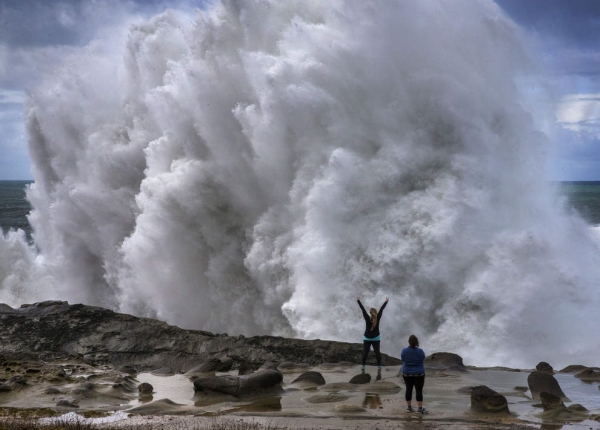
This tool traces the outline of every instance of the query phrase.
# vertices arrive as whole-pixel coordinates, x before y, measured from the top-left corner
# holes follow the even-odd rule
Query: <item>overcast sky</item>
[[[69,51],[86,44],[131,20],[147,18],[169,7],[191,9],[201,6],[201,0],[0,0],[0,179],[31,179],[23,119],[23,104],[26,90],[44,70],[49,70]],[[522,27],[535,46],[542,66],[540,70],[551,90],[551,104],[560,128],[551,136],[560,149],[548,168],[551,180],[600,180],[600,0],[497,0],[498,4]]]

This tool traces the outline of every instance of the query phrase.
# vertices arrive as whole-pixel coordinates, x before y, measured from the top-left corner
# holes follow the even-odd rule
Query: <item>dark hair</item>
[[[414,335],[410,335],[408,341],[410,347],[413,348],[419,347],[419,341],[417,337],[413,334]]]

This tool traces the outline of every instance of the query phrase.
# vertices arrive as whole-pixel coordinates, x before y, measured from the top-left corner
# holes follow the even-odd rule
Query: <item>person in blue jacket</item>
[[[409,336],[408,342],[409,346],[403,349],[401,353],[401,359],[403,363],[402,368],[402,375],[406,385],[405,397],[408,412],[415,412],[411,405],[413,386],[416,392],[416,399],[418,407],[417,412],[423,414],[427,412],[423,405],[423,390],[425,379],[425,370],[424,365],[425,353],[419,346],[419,340],[414,334]]]
[[[383,312],[383,311],[389,300],[387,297],[384,303],[378,312],[375,308],[370,308],[370,313],[368,314],[360,301],[360,297],[357,297],[357,301],[362,311],[366,326],[363,338],[363,345],[362,364],[361,369],[364,370],[369,351],[373,347],[377,363],[378,370],[381,370],[380,336],[379,325]]]

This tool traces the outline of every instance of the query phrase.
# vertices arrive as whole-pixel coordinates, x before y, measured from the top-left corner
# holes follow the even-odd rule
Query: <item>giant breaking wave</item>
[[[65,60],[64,66],[31,90],[27,114],[27,128],[35,181],[27,195],[34,208],[30,216],[36,247],[28,246],[22,234],[14,231],[0,239],[0,300],[12,305],[47,299],[65,299],[161,319],[180,326],[236,334],[271,334],[361,342],[363,324],[355,299],[359,295],[367,305],[379,307],[387,295],[391,298],[382,322],[384,351],[396,356],[411,332],[419,335],[427,352],[447,350],[461,354],[468,363],[533,367],[539,360],[551,360],[554,365],[593,362],[600,350],[596,332],[600,307],[598,245],[581,219],[562,210],[545,178],[546,144],[519,81],[533,72],[514,24],[490,1],[415,2],[401,1],[371,2],[334,0],[244,1],[224,0],[193,16],[170,10],[130,29],[118,48],[98,40]]]

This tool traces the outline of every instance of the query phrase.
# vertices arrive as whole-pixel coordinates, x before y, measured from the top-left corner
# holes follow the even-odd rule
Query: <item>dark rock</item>
[[[472,388],[471,397],[471,409],[480,413],[491,413],[498,414],[509,413],[508,403],[505,397],[486,386],[477,386]]]
[[[292,382],[292,384],[301,383],[304,385],[316,386],[320,386],[325,384],[326,382],[321,373],[314,371],[309,371],[303,373]]]
[[[241,361],[238,370],[238,375],[244,375],[252,373],[254,370],[253,371],[253,366],[249,363],[245,361],[242,362]]]
[[[8,392],[13,390],[13,388],[9,385],[4,383],[0,383],[0,392]]]
[[[154,389],[152,385],[150,383],[144,382],[140,384],[139,384],[137,388],[138,388],[138,392],[142,394],[149,394],[153,393]]]
[[[129,374],[130,375],[134,375],[138,373],[137,369],[134,366],[130,365],[124,365],[126,366],[122,366],[119,368],[117,370],[123,373]]]
[[[552,394],[566,401],[569,401],[554,376],[546,372],[539,371],[535,370],[527,378],[528,385],[533,399],[540,399],[540,392],[546,392]]]
[[[583,381],[584,382],[595,382],[600,381],[600,371],[596,368],[584,368],[579,372],[574,375],[574,377],[579,379]]]
[[[536,370],[541,371],[552,373],[554,373],[554,371],[551,365],[546,362],[541,362],[536,366]]]
[[[176,373],[184,372],[226,351],[228,356],[243,357],[254,369],[265,362],[283,363],[290,362],[313,366],[323,363],[360,362],[362,351],[362,344],[317,340],[304,340],[270,336],[259,336],[251,337],[219,335],[204,331],[182,329],[156,320],[117,313],[107,309],[79,304],[71,305],[63,301],[47,301],[41,303],[27,304],[15,309],[5,306],[0,308],[0,325],[2,329],[2,349],[17,354],[30,354],[46,362],[78,357],[93,366],[111,365],[115,368],[129,366],[139,372],[168,367]],[[382,365],[387,366],[399,365],[402,361],[382,353]]]
[[[371,380],[371,375],[367,373],[362,373],[355,376],[350,379],[349,383],[354,384],[366,384],[370,382]]]
[[[62,399],[57,402],[56,406],[59,407],[75,408],[79,408],[79,406],[78,402],[74,399]]]
[[[566,367],[559,371],[559,373],[576,373],[587,368],[587,366],[579,365],[570,365]]]
[[[46,394],[51,395],[64,394],[64,391],[56,387],[49,387],[44,390],[45,395]]]
[[[20,375],[16,375],[14,376],[13,376],[9,379],[8,384],[14,387],[18,386],[22,386],[27,385],[26,378]]]
[[[273,370],[260,370],[252,374],[240,376],[220,376],[200,377],[194,380],[193,385],[196,392],[210,395],[216,393],[231,395],[238,397],[253,395],[261,392],[282,391],[281,384],[283,380],[283,376],[280,372]]]
[[[206,361],[194,367],[186,372],[187,376],[201,375],[218,372],[226,372],[230,370],[233,366],[233,361],[230,357],[218,358],[213,357]]]
[[[553,394],[543,391],[540,393],[540,397],[544,410],[562,409],[566,408],[561,398]]]
[[[425,358],[424,363],[426,368],[430,369],[447,370],[452,370],[456,371],[465,372],[466,369],[463,363],[463,359],[458,355],[453,353],[443,352],[438,352],[431,355]]]
[[[589,410],[580,404],[572,404],[567,407],[568,410],[578,412],[586,412]]]

